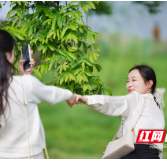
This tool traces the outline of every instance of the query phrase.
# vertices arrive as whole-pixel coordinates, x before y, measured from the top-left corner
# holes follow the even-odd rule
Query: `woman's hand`
[[[86,103],[88,99],[86,96],[82,96],[77,94],[75,94],[76,97],[75,104]]]
[[[75,97],[74,93],[70,99],[66,101],[68,106],[71,107],[75,104],[76,96]]]
[[[18,69],[19,67],[19,75],[21,76],[25,74],[31,74],[33,72],[33,68],[35,64],[35,63],[34,59],[31,59],[29,64],[30,64],[33,66],[31,67],[26,70],[24,70],[23,66],[23,62],[26,60],[19,60]],[[33,51],[31,51],[31,56],[33,53]]]

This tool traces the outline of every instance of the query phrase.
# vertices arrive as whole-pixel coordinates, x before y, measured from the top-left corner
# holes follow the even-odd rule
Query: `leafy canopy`
[[[11,1],[10,5],[12,8],[8,13],[6,17],[8,20],[3,23],[0,28],[5,30],[9,32],[15,39],[17,41],[19,50],[21,50],[21,47],[26,44],[30,44],[31,48],[35,54],[37,50],[40,51],[40,59],[42,63],[34,68],[35,73],[40,79],[42,73],[52,72],[52,77],[47,84],[56,86],[68,89],[75,93],[82,94],[102,94],[111,95],[112,93],[109,87],[105,87],[103,83],[97,75],[96,77],[93,73],[94,67],[100,72],[102,68],[100,65],[95,63],[95,61],[100,55],[96,52],[101,50],[95,42],[95,37],[101,37],[101,35],[97,33],[92,31],[90,27],[84,24],[83,19],[83,14],[81,11],[87,13],[88,9],[95,9],[95,4],[98,5],[99,1],[71,1],[68,5],[64,6],[60,5],[55,1]],[[30,8],[34,13],[29,13]]]

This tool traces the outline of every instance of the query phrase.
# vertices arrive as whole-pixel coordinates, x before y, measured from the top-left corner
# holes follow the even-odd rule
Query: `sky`
[[[152,30],[155,24],[159,24],[158,25],[160,29],[160,35],[161,39],[166,41],[167,39],[167,8],[167,2],[164,2],[160,7],[161,12],[155,15],[151,15],[144,6],[140,5],[134,4],[130,1],[111,1],[113,2],[108,2],[113,5],[113,15],[109,16],[103,15],[99,16],[95,15],[91,16],[88,17],[88,24],[92,29],[92,30],[97,32],[100,33],[119,33],[127,35],[134,35],[139,37],[143,39],[151,39],[152,37]],[[5,20],[5,18],[8,12],[11,8],[10,7],[10,2],[7,2],[5,6],[1,9],[0,10],[0,20]],[[86,17],[84,17],[84,22],[86,22]],[[5,1],[0,1],[1,3]],[[65,2],[61,2],[62,4]]]

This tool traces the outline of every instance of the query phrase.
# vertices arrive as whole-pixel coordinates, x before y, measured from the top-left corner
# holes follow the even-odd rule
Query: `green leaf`
[[[63,18],[67,15],[71,14],[71,12],[68,12],[64,14],[63,17]]]
[[[94,49],[97,49],[95,50],[100,51],[100,49],[97,44],[93,44]]]
[[[62,19],[63,18],[59,17],[57,23],[59,28],[61,29],[62,27]]]
[[[86,1],[86,2],[91,8],[96,9],[95,5],[94,4],[92,1]]]
[[[95,32],[90,32],[95,36],[102,37],[102,35]]]
[[[110,96],[111,94],[112,96],[112,92],[110,88],[109,87],[105,87],[105,88]]]
[[[97,86],[99,90],[100,88],[99,83],[95,80],[89,80],[90,86],[91,84],[92,89],[95,89]]]
[[[53,65],[55,61],[56,60],[52,60],[50,64],[49,65],[49,70],[48,68],[49,72],[51,70]]]
[[[93,75],[90,71],[86,70],[83,72],[88,76],[93,76]]]
[[[40,72],[36,69],[34,67],[34,72],[40,79],[41,77],[41,76]]]
[[[65,72],[61,77],[60,82],[60,86],[65,80],[65,78],[68,73],[69,72]]]
[[[91,8],[96,9],[95,5],[94,5],[93,1],[86,1],[86,2]]]
[[[48,16],[50,18],[55,18],[55,16],[48,8],[44,8],[43,10],[47,17]]]
[[[102,87],[101,90],[103,95],[108,95],[108,92],[106,88],[104,87]]]
[[[68,28],[67,26],[66,28],[64,28],[61,34],[61,38],[63,38]]]
[[[19,20],[17,26],[20,27],[23,21],[24,20]]]
[[[64,7],[60,10],[60,14],[62,14],[64,10],[68,8],[70,6],[66,6]]]
[[[6,18],[7,18],[12,15],[12,14],[16,12],[16,10],[10,10],[7,15]]]
[[[79,24],[78,25],[84,26],[84,23],[81,21],[75,21]]]
[[[46,64],[45,63],[45,67],[44,70],[46,74],[48,70],[48,66],[50,65]]]
[[[31,36],[33,32],[33,26],[31,26],[28,31],[28,36]]]
[[[82,80],[82,73],[80,72],[77,76],[76,78],[78,83],[81,84]]]
[[[99,56],[100,55],[94,52],[93,52],[89,54],[89,58],[91,62],[95,62],[94,61],[94,58],[96,61]],[[92,60],[93,61],[91,61],[91,60]]]
[[[89,31],[86,31],[84,35],[85,37],[85,42],[87,43],[89,39]]]
[[[52,22],[52,30],[55,30],[57,18],[54,18]]]
[[[18,39],[23,40],[24,40],[24,37],[20,34],[16,32],[15,31],[13,35],[17,37]]]
[[[88,82],[88,79],[86,75],[82,73],[82,77],[85,82]]]
[[[100,70],[102,70],[101,66],[97,64],[95,64],[95,66],[98,72],[100,72]]]
[[[93,54],[88,54],[89,59],[93,64],[94,62],[94,58]]]
[[[70,52],[74,52],[78,49],[75,47],[69,47],[68,45],[68,49]]]
[[[21,7],[21,1],[17,1],[17,2]]]
[[[83,33],[83,30],[80,26],[79,29],[80,33]]]
[[[74,84],[73,82],[70,87],[70,91],[73,92]]]
[[[89,84],[84,84],[83,87],[83,92],[85,93],[89,88]]]
[[[45,69],[45,65],[43,64],[41,64],[41,75],[43,73]]]
[[[50,50],[55,51],[55,47],[53,43],[49,42],[48,45],[50,49]]]
[[[88,60],[85,60],[85,63],[89,66],[94,66],[96,65]]]
[[[54,32],[51,28],[47,36],[47,38],[50,38],[54,33]]]
[[[101,1],[92,1],[96,4],[99,5],[99,2]]]
[[[75,60],[76,58],[76,56],[72,53],[68,51],[67,52],[67,53],[71,58]]]
[[[76,31],[77,31],[76,27],[72,25],[69,25],[68,28],[73,30]]]
[[[22,13],[18,10],[16,12],[18,16],[22,18],[23,17]]]
[[[90,32],[90,36],[92,43],[95,43],[95,38],[93,34],[91,33]]]
[[[71,38],[77,43],[78,43],[78,40],[76,35],[75,34],[71,34]]]
[[[73,13],[76,19],[79,20],[80,20],[80,15],[75,11],[70,12]]]
[[[84,57],[84,53],[80,50],[78,49],[74,54],[77,56]]]
[[[82,8],[82,9],[86,15],[88,9],[91,9],[91,7],[86,5],[85,4]]]
[[[52,60],[52,58],[46,58],[45,61],[47,61],[47,62]]]
[[[19,18],[20,17],[15,17],[17,18],[13,21],[12,26],[14,26],[18,20]]]
[[[81,71],[79,67],[78,69],[74,70],[73,73],[75,76]]]
[[[2,5],[0,3],[0,8],[2,8]]]
[[[85,69],[85,61],[82,62],[82,68],[84,72]]]
[[[59,41],[60,36],[59,35],[59,30],[57,28],[56,33]]]
[[[78,59],[77,61],[73,62],[72,66],[70,67],[73,68],[74,68],[80,64],[83,60],[84,59]]]
[[[42,24],[43,25],[47,23],[50,24],[52,20],[53,19],[49,19],[45,20]]]

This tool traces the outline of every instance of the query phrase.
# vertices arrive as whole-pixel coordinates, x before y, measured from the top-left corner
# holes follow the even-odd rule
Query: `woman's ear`
[[[11,56],[9,52],[6,52],[6,57],[9,62],[10,62],[10,60]]]
[[[147,83],[147,87],[150,87],[151,88],[153,84],[153,80],[149,80]]]

